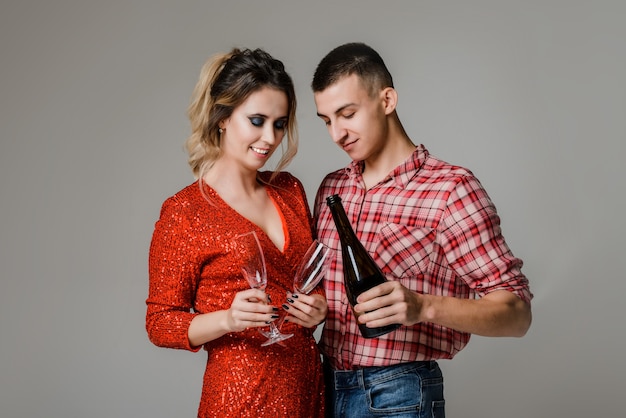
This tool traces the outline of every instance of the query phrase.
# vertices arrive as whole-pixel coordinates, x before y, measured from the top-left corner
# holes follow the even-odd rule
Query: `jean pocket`
[[[382,380],[371,384],[367,392],[369,406],[369,410],[373,415],[388,416],[403,414],[414,414],[417,418],[420,410],[421,398],[421,380],[418,374],[414,372],[405,372],[390,379]]]
[[[438,418],[445,417],[445,403],[443,395],[443,378],[439,366],[435,364],[434,368],[419,367],[405,370],[397,374],[389,375],[379,380],[371,382],[367,390],[368,407],[371,414],[377,416],[395,417]]]
[[[432,404],[432,410],[431,417],[434,418],[445,418],[445,403],[444,399],[439,401],[433,401]]]

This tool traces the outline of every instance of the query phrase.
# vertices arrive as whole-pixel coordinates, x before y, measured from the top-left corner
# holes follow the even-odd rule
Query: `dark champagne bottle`
[[[378,285],[387,281],[382,271],[358,239],[347,217],[339,196],[335,194],[326,199],[338,232],[341,244],[344,276],[344,283],[349,303],[353,306],[356,304],[356,298],[362,293]],[[374,338],[390,332],[398,328],[401,324],[393,324],[381,327],[371,328],[359,323],[360,334],[365,338]]]

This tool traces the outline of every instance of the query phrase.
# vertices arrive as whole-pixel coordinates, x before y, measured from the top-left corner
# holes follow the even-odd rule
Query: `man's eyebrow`
[[[348,103],[340,107],[333,112],[333,114],[338,114],[348,107],[349,107],[356,104],[354,103]],[[317,116],[319,117],[323,117],[327,116],[318,112],[317,111]]]

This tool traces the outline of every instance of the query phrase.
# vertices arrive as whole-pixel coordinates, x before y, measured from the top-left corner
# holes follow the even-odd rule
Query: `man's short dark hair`
[[[385,87],[393,87],[393,82],[392,77],[380,55],[374,49],[363,43],[348,43],[337,47],[328,53],[319,63],[314,74],[313,80],[311,85],[313,92],[321,92],[345,77],[356,74],[371,96]]]

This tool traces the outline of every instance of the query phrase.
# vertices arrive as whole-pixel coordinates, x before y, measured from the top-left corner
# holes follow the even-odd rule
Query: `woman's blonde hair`
[[[288,100],[287,147],[277,164],[274,175],[278,173],[290,163],[297,151],[298,141],[296,119],[296,97],[292,79],[285,70],[283,63],[260,49],[251,50],[234,48],[230,53],[213,55],[203,66],[197,83],[194,89],[187,112],[191,125],[191,134],[184,145],[189,155],[188,162],[195,177],[201,179],[221,155],[221,144],[219,124],[230,117],[234,109],[245,101],[253,93],[265,87],[269,87],[284,92]]]

